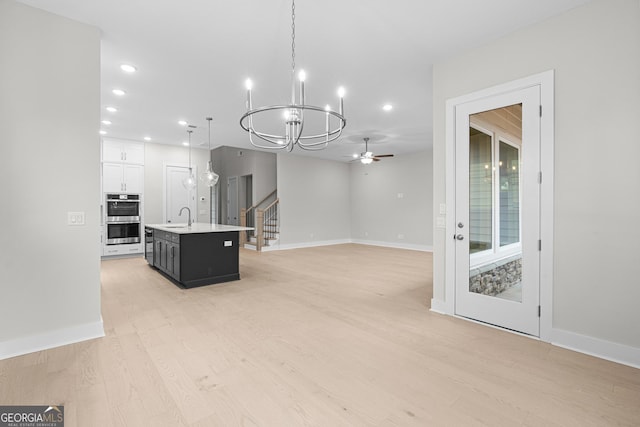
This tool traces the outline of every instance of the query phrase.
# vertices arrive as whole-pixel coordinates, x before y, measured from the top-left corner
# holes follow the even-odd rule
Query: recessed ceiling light
[[[111,121],[107,120],[102,120],[101,123],[107,125],[111,125],[112,123]]]
[[[383,106],[383,110],[386,111],[391,111],[393,108],[394,107],[390,104],[386,104]]]
[[[120,66],[121,70],[128,73],[132,73],[137,71],[137,68],[134,66],[127,64],[123,64],[121,65]]]
[[[187,121],[182,120],[178,121],[178,124],[182,126],[185,126],[189,123],[185,122]]]
[[[145,136],[143,139],[146,141],[151,141],[151,138],[149,136]]]
[[[100,130],[99,133],[101,135],[106,135],[107,133],[106,131],[102,130]]]
[[[189,146],[189,142],[185,141],[181,143],[183,144],[181,145],[185,146]]]
[[[118,111],[115,107],[106,107],[106,110],[112,113],[114,113]]]
[[[123,90],[119,89],[113,89],[112,92],[115,95],[119,96],[123,96],[127,93]]]

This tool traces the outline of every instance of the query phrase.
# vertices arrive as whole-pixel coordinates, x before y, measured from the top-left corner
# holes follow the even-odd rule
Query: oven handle
[[[135,217],[131,217],[128,219],[121,220],[117,220],[109,219],[109,217],[107,217],[106,224],[140,224],[140,218],[141,217],[137,216]]]

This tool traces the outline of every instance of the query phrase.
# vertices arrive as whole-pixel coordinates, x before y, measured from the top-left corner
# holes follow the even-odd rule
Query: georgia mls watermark
[[[64,406],[45,406],[47,405],[33,406],[0,406],[0,427],[64,427]]]

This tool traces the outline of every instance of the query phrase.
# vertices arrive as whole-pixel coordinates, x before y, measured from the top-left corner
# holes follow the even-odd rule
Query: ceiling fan
[[[368,150],[368,145],[369,137],[364,137],[365,147],[365,152],[361,153],[358,157],[354,158],[357,160],[359,159],[362,164],[369,164],[375,161],[379,161],[383,158],[390,157],[394,157],[394,154],[384,154],[376,155]]]

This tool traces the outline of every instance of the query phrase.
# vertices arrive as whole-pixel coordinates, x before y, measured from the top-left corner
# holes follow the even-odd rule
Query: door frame
[[[239,225],[240,219],[239,221],[240,213],[240,177],[236,175],[227,177],[226,202],[226,223],[229,224],[230,213],[229,211],[230,199],[229,186],[231,181],[235,179],[235,185],[236,189],[235,193],[236,203],[236,207],[237,221]]]
[[[172,162],[163,162],[162,175],[163,184],[162,189],[162,213],[163,223],[166,224],[167,222],[167,167],[189,168],[190,167],[188,163]],[[192,211],[192,217],[194,223],[197,219],[197,210],[196,212],[197,205],[196,201],[198,196],[198,185],[194,190],[195,194],[193,199],[189,201],[189,207]],[[197,168],[194,164],[191,167],[196,178],[198,177],[197,172]]]
[[[446,314],[455,316],[455,272],[456,264],[455,242],[452,237],[456,234],[455,217],[455,184],[456,180],[455,145],[456,141],[455,126],[456,107],[462,104],[537,85],[540,85],[540,102],[542,110],[540,121],[540,159],[542,176],[540,204],[540,232],[542,249],[540,253],[540,307],[541,305],[539,340],[551,342],[553,303],[553,262],[554,166],[554,69],[463,95],[446,101],[445,149],[446,163],[446,193],[445,254],[445,300],[444,309]]]

